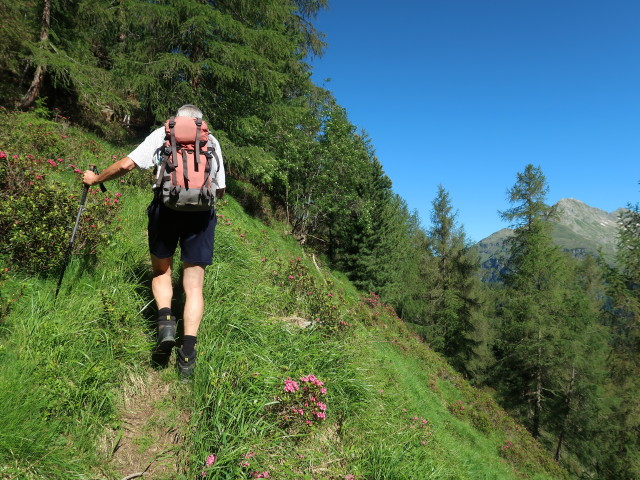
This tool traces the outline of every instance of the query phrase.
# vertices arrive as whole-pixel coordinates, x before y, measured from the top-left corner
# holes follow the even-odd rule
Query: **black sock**
[[[161,308],[158,312],[158,317],[159,321],[160,319],[164,320],[169,319],[166,317],[171,317],[172,315],[172,313],[171,308],[170,308],[164,307],[166,308]]]
[[[186,357],[191,357],[195,352],[195,348],[197,337],[195,336],[185,335],[183,338],[182,354]]]

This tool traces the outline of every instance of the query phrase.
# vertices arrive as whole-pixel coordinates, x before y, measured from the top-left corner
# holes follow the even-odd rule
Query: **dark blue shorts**
[[[173,256],[179,241],[181,249],[181,260],[186,263],[205,266],[211,265],[213,256],[215,227],[217,222],[217,218],[214,210],[199,212],[181,212],[173,210],[154,200],[147,209],[148,219],[148,236],[150,253],[159,258],[168,258]]]

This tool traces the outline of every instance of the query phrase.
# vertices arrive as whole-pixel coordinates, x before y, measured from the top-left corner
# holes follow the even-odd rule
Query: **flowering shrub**
[[[78,178],[76,194],[70,194],[68,185],[49,179],[53,171],[64,167],[64,159],[38,159],[30,154],[24,156],[0,151],[0,235],[4,240],[0,245],[0,255],[6,264],[32,274],[46,274],[59,268],[62,263],[79,207],[81,184]],[[108,235],[107,228],[119,207],[120,193],[111,198],[95,197],[100,189],[90,189],[85,208],[85,212],[74,242],[74,253],[93,253],[98,244]]]
[[[392,306],[388,305],[381,301],[380,296],[373,292],[370,292],[368,296],[366,295],[362,297],[361,305],[368,307],[369,312],[370,311],[372,319],[375,322],[379,321],[381,317],[386,316],[400,320],[400,319],[395,310]]]
[[[275,283],[289,292],[285,306],[289,314],[300,314],[308,316],[310,320],[329,331],[334,331],[342,329],[351,325],[341,318],[341,312],[338,306],[338,301],[343,302],[342,298],[333,293],[331,284],[321,287],[299,257],[291,259],[286,263],[279,257],[275,262],[271,262],[265,256],[260,260],[265,267],[271,268],[270,275]]]
[[[466,415],[466,412],[465,407],[462,401],[460,400],[459,400],[449,404],[448,409],[454,416],[458,417],[462,417]]]
[[[518,447],[513,443],[507,439],[504,444],[499,447],[499,454],[501,457],[514,464],[522,464],[527,462],[527,456],[523,449]]]
[[[290,378],[284,379],[283,395],[279,398],[282,409],[281,415],[286,425],[291,426],[301,425],[304,427],[310,427],[326,419],[326,412],[327,406],[324,400],[327,390],[323,382],[313,375],[310,375],[301,377],[298,382]]]

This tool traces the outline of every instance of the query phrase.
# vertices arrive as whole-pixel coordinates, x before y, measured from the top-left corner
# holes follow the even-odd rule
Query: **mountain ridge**
[[[621,207],[611,212],[590,206],[580,200],[572,198],[563,198],[553,205],[556,214],[554,218],[550,220],[554,225],[551,235],[557,245],[574,256],[580,258],[587,256],[602,256],[608,262],[612,261],[616,250],[616,242],[619,216],[625,209]],[[499,272],[501,271],[508,256],[508,249],[504,242],[513,235],[513,229],[503,228],[476,243],[474,247],[478,253],[483,271],[483,280],[488,281],[497,281]]]

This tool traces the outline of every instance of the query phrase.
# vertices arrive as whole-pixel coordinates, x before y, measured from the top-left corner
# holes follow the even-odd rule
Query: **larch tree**
[[[463,228],[458,226],[449,195],[442,185],[439,184],[437,194],[432,203],[431,218],[431,227],[428,232],[432,266],[431,270],[432,274],[423,285],[423,297],[429,305],[429,325],[432,335],[428,340],[434,348],[445,354],[459,371],[466,372],[468,363],[473,353],[476,343],[473,339],[474,327],[474,314],[479,308],[478,298],[479,280],[478,274],[479,262],[467,245]]]
[[[508,198],[513,207],[501,213],[503,219],[510,221],[515,230],[509,244],[510,254],[503,279],[506,289],[506,296],[499,310],[500,319],[499,338],[495,345],[498,364],[496,371],[503,396],[512,409],[517,411],[535,437],[540,437],[545,401],[555,387],[551,385],[557,378],[557,366],[563,361],[557,346],[562,335],[563,325],[564,276],[566,272],[565,258],[551,239],[548,218],[552,211],[545,203],[548,187],[541,169],[529,164],[522,173],[518,173],[516,184],[508,192]]]

